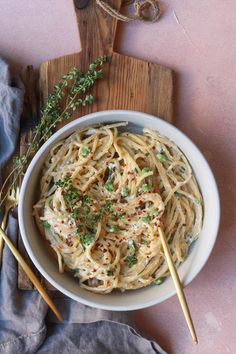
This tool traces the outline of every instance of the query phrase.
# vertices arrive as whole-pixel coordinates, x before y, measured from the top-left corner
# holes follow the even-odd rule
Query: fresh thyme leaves
[[[71,213],[71,217],[74,219],[78,219],[77,218],[79,214],[79,209],[78,208],[74,208]]]
[[[46,228],[50,228],[51,226],[48,221],[44,220],[42,223],[45,229]]]
[[[81,197],[76,188],[70,185],[63,195],[64,199],[68,205],[73,207],[81,198]]]
[[[102,67],[106,60],[106,56],[101,56],[92,63],[90,64],[89,69],[85,75],[80,72],[76,67],[72,68],[67,75],[63,76],[59,83],[55,85],[52,94],[50,94],[42,111],[40,120],[33,132],[32,140],[25,154],[21,157],[17,156],[14,160],[15,164],[14,168],[5,180],[0,191],[0,208],[4,202],[8,192],[12,186],[14,186],[24,171],[31,157],[39,148],[52,134],[57,124],[62,121],[69,119],[78,107],[93,103],[94,98],[89,92],[90,90],[97,80],[103,77]]]
[[[81,149],[81,155],[84,157],[86,157],[90,154],[91,150],[90,148],[86,146],[82,146]]]
[[[126,261],[128,265],[129,269],[130,268],[134,265],[137,264],[137,259],[136,255],[131,255],[126,257]]]
[[[123,197],[127,197],[129,195],[129,191],[127,187],[122,187],[121,190],[121,196]]]
[[[112,182],[109,181],[105,183],[105,189],[110,192],[114,191],[114,187],[112,183]]]
[[[119,227],[117,225],[113,224],[111,226],[110,224],[109,231],[112,233],[118,233],[119,231]]]
[[[55,183],[56,186],[58,187],[67,188],[70,184],[71,181],[69,176],[67,176],[63,179],[65,180],[61,180],[61,179],[56,182]]]
[[[91,198],[87,195],[84,195],[82,199],[82,206],[84,206],[90,203],[91,202]]]
[[[136,257],[137,248],[134,241],[133,240],[129,240],[127,250],[128,254],[125,259],[129,268],[130,268],[134,265],[137,264],[137,255]]]
[[[101,208],[100,213],[103,213],[105,211],[109,211],[113,203],[112,200],[108,200],[110,199],[106,200],[104,204],[103,204]]]
[[[82,233],[81,223],[85,229],[89,231],[89,235],[95,233],[97,224],[105,214],[109,213],[113,204],[112,200],[108,199],[100,206],[98,211],[94,212],[92,208],[93,201],[89,195],[81,195],[78,191],[72,184],[70,177],[65,177],[64,179],[56,182],[56,186],[63,189],[63,193],[62,194],[67,206],[70,210],[71,217],[75,220],[78,234]],[[115,225],[111,225],[110,231],[115,233],[119,231],[119,227]],[[88,237],[85,238],[88,239]]]
[[[150,185],[146,183],[141,186],[141,190],[142,192],[146,192],[150,191]]]
[[[145,216],[140,219],[145,223],[149,223],[151,219],[150,220],[150,216]]]
[[[158,158],[160,162],[164,162],[168,161],[168,158],[164,151],[161,152],[157,154],[157,158]]]
[[[142,169],[141,172],[142,175],[147,173],[151,171],[151,169],[147,167],[146,167]]]
[[[84,248],[89,245],[93,242],[94,237],[92,233],[87,233],[85,234],[80,236],[80,241],[83,247]]]
[[[77,233],[79,233],[83,230],[82,229],[81,225],[77,225]]]

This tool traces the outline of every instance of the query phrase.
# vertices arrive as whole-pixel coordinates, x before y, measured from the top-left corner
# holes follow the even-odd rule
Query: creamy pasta
[[[161,284],[168,274],[168,269],[158,232],[158,226],[162,226],[174,260],[177,265],[185,260],[192,242],[198,238],[202,225],[203,213],[202,198],[190,165],[185,156],[174,143],[157,132],[145,128],[142,135],[124,131],[126,122],[78,130],[64,140],[57,143],[51,150],[45,162],[40,183],[40,197],[34,208],[34,213],[38,227],[56,253],[60,272],[68,269],[79,281],[80,286],[97,293],[108,293],[115,289],[126,290],[144,287],[152,283]]]

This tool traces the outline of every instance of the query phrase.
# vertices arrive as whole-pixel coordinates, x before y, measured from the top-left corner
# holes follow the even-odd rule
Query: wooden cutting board
[[[104,65],[104,78],[96,83],[93,92],[95,99],[95,103],[86,107],[81,108],[74,114],[73,119],[92,112],[110,109],[129,109],[144,112],[158,116],[170,122],[172,121],[173,105],[173,73],[170,69],[160,65],[140,60],[119,54],[113,51],[113,46],[117,25],[117,21],[97,6],[94,0],[90,1],[77,0],[77,4],[88,3],[86,7],[80,10],[76,9],[77,17],[82,49],[81,52],[51,60],[43,63],[40,68],[39,85],[40,103],[44,102],[56,83],[74,66],[79,67],[83,72],[87,71],[89,64],[100,55],[108,55],[108,63]],[[27,75],[24,74],[24,80],[28,89],[27,102],[32,108],[27,110],[30,112],[36,112],[37,96],[32,95],[32,87],[35,88],[32,77],[32,68],[28,68]],[[20,289],[32,289],[32,285],[19,267],[18,285]],[[21,151],[24,151],[25,145],[30,138],[30,132],[22,134],[21,141]],[[20,237],[19,238],[18,246],[25,257],[29,260]],[[113,0],[108,3],[119,9],[121,5],[121,0]],[[48,289],[52,287],[46,281],[45,285]],[[149,25],[157,27],[158,23]],[[29,75],[30,80],[26,79]],[[65,125],[68,121],[62,124]]]

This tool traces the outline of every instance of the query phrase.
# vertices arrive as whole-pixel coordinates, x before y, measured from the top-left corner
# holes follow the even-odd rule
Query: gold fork
[[[40,282],[31,269],[12,242],[5,232],[7,221],[8,216],[11,209],[16,207],[18,203],[19,193],[19,189],[17,186],[17,189],[11,188],[8,193],[5,202],[5,211],[4,215],[0,229],[1,252],[3,247],[3,240],[5,242],[20,265],[39,292],[40,294],[59,320],[64,321],[60,313],[47,293]],[[2,259],[2,254],[1,257]]]
[[[13,186],[8,192],[4,203],[5,209],[4,214],[1,225],[1,228],[4,232],[6,229],[7,221],[9,213],[11,209],[16,207],[18,203],[19,195],[19,187],[16,188],[16,191]],[[2,256],[4,243],[4,239],[0,236],[0,270],[1,268],[2,260]]]

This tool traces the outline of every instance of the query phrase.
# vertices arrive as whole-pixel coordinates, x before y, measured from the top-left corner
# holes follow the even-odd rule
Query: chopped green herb
[[[113,202],[111,201],[113,200],[108,200],[110,199],[106,200],[104,204],[102,205],[99,213],[102,215],[105,211],[109,211],[111,207]]]
[[[90,203],[91,202],[91,198],[87,195],[84,195],[82,199],[82,206],[86,206],[85,205]]]
[[[80,233],[82,229],[81,225],[77,225],[77,233]]]
[[[79,209],[78,208],[74,208],[71,213],[71,217],[75,219],[77,218],[79,213]]]
[[[168,161],[167,154],[166,156],[165,152],[161,152],[157,154],[157,158],[158,158],[160,162],[164,162]]]
[[[142,169],[141,172],[142,175],[147,173],[151,171],[151,169],[147,167],[146,167]]]
[[[145,223],[149,223],[150,221],[150,216],[144,216],[146,217],[142,217],[141,220]]]
[[[121,221],[125,221],[126,218],[125,215],[120,215],[119,218]]]
[[[43,222],[42,220],[42,223],[45,229],[46,228],[50,228],[51,226],[48,221],[44,220]]]
[[[80,196],[76,188],[72,186],[70,186],[64,194],[63,196],[65,200],[67,203],[68,204],[72,206],[76,204],[79,201],[80,197]]]
[[[155,283],[153,284],[160,285],[164,282],[164,278],[162,277],[157,279],[153,282]]]
[[[109,231],[113,233],[118,233],[119,231],[119,227],[117,225],[113,224],[111,225],[110,226]]]
[[[135,254],[133,255],[131,255],[126,257],[126,261],[128,265],[129,269],[130,268],[134,265],[137,264],[137,258]]]
[[[86,157],[90,154],[91,150],[90,148],[86,146],[82,146],[81,149],[81,153],[83,157]]]
[[[154,216],[157,212],[158,210],[155,208],[151,208],[150,212],[150,216]]]
[[[64,179],[64,180],[59,179],[56,183],[55,181],[55,185],[58,187],[67,188],[71,182],[70,176],[66,176]]]
[[[105,183],[105,189],[110,192],[112,192],[114,190],[114,186],[113,186],[112,182],[109,181]]]
[[[181,195],[181,193],[180,193],[176,191],[176,192],[173,193],[178,197],[182,196]]]
[[[92,217],[92,224],[95,225],[100,219],[100,214],[93,214]]]
[[[149,156],[149,152],[148,152],[144,154],[146,155],[144,156]]]
[[[129,195],[129,191],[128,188],[124,187],[122,187],[121,190],[121,196],[123,197],[127,197]]]
[[[92,243],[94,238],[92,233],[87,233],[81,236],[80,237],[80,241],[83,247],[84,247],[91,244]]]
[[[145,183],[145,185],[144,183],[141,187],[141,189],[143,192],[147,192],[150,191],[150,185]]]

